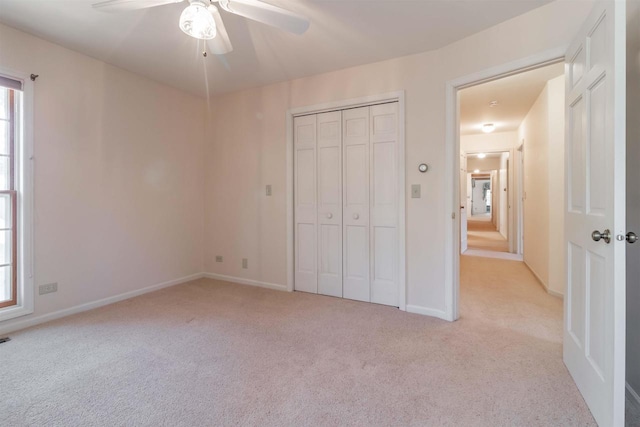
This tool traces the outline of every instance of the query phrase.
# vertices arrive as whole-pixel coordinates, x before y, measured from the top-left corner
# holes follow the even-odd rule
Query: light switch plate
[[[420,198],[421,196],[421,185],[419,184],[413,184],[411,187],[411,197],[414,198]]]
[[[248,267],[248,260],[247,258],[243,258],[242,261],[242,267],[243,269],[247,269]]]
[[[223,256],[216,256],[215,259],[216,262],[223,262]]]
[[[266,185],[266,196],[271,196],[272,194],[272,186],[270,185]]]

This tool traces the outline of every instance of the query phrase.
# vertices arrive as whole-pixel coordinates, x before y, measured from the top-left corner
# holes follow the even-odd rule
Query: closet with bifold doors
[[[398,101],[380,104],[294,117],[294,272],[294,290],[395,306],[399,306],[399,207],[401,190],[398,185],[399,137]]]

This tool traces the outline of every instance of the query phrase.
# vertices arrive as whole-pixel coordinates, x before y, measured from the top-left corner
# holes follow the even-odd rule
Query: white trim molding
[[[203,277],[216,280],[237,284],[254,286],[259,287],[275,290],[282,291],[287,291],[288,289],[286,285],[281,284],[277,284],[266,282],[256,280],[224,275],[215,273],[204,273]]]
[[[417,314],[434,317],[447,321],[449,321],[448,313],[444,311],[415,305],[406,305],[406,312],[411,313]]]
[[[28,73],[4,68],[0,68],[0,75],[22,81],[22,89],[18,104],[21,108],[16,112],[16,119],[20,123],[16,156],[16,182],[18,214],[18,242],[17,253],[18,267],[17,274],[18,284],[16,305],[0,309],[0,322],[31,314],[34,312],[34,237],[33,215],[34,193],[34,85]]]
[[[153,285],[140,289],[124,293],[98,300],[75,306],[65,309],[42,315],[12,322],[6,325],[0,324],[0,334],[4,334],[16,331],[72,315],[108,305],[159,290],[203,278],[206,275],[202,273],[197,273],[191,275],[165,282]]]
[[[286,290],[294,291],[294,240],[293,181],[294,177],[293,140],[293,117],[298,116],[372,105],[390,102],[398,102],[398,120],[399,124],[398,145],[398,202],[399,206],[398,225],[399,230],[398,243],[398,261],[399,310],[407,311],[406,299],[407,289],[406,274],[406,177],[405,132],[406,123],[405,114],[405,94],[404,90],[350,99],[290,109],[286,112],[287,176],[287,280]]]
[[[447,229],[445,240],[445,305],[446,319],[452,321],[457,320],[459,316],[460,271],[460,227],[459,223],[460,179],[460,163],[459,106],[458,91],[464,88],[487,82],[540,67],[563,60],[567,46],[560,47],[461,77],[446,83],[445,138],[445,180],[446,184],[445,199],[443,206],[445,218],[451,218],[451,225]]]

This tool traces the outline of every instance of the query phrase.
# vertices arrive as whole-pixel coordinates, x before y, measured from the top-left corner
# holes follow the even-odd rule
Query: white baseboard
[[[628,382],[626,382],[626,394],[629,401],[639,410],[640,410],[640,395],[632,388]]]
[[[513,261],[523,261],[522,255],[505,252],[500,252],[487,250],[475,249],[466,249],[461,255],[480,257],[498,259],[508,260]]]
[[[30,327],[50,321],[111,304],[165,288],[205,277],[201,272],[191,275],[128,292],[64,309],[43,315],[21,319],[16,319],[8,320],[6,325],[0,324],[0,334],[5,334]]]
[[[238,284],[254,286],[266,288],[276,290],[283,291],[287,291],[287,286],[285,285],[265,282],[249,279],[242,278],[214,273],[204,273],[204,277],[212,279],[234,283]]]
[[[551,295],[559,298],[563,298],[564,297],[561,293],[551,290],[547,285],[539,276],[529,264],[525,261],[523,261],[525,265],[534,276],[546,292]]]
[[[434,309],[421,306],[413,305],[406,305],[406,311],[410,313],[419,314],[427,316],[435,317],[447,321],[451,321],[446,312],[444,311]]]

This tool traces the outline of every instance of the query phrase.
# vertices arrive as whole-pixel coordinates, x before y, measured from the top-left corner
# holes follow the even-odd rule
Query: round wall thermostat
[[[428,165],[424,163],[423,163],[419,165],[419,171],[422,173],[424,173],[428,171]]]

